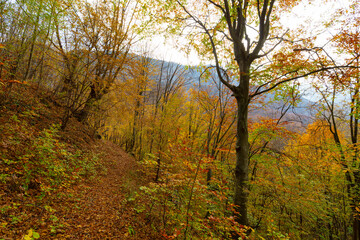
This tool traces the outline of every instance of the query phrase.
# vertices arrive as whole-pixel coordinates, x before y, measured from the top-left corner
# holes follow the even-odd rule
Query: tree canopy
[[[147,180],[130,190],[131,196],[124,202],[145,219],[159,237],[166,239],[360,239],[359,202],[360,165],[358,148],[359,122],[359,7],[357,1],[350,1],[332,12],[315,28],[303,21],[298,28],[288,29],[284,24],[284,13],[288,19],[294,18],[301,5],[311,5],[313,1],[297,0],[144,0],[102,0],[94,1],[28,0],[0,2],[0,109],[10,120],[1,119],[3,135],[0,139],[1,161],[0,179],[4,186],[4,194],[47,195],[78,183],[69,172],[74,171],[74,178],[82,178],[77,170],[96,172],[95,168],[101,164],[71,150],[66,143],[60,145],[58,133],[66,134],[76,121],[88,127],[92,136],[109,140],[120,146],[135,158],[138,170],[134,175]],[[196,52],[202,63],[198,66],[187,66],[151,57],[155,49],[143,43],[158,34],[176,40],[177,49],[185,53]],[[58,107],[57,124],[37,129],[26,130],[47,108],[36,101],[50,102]],[[47,95],[40,101],[34,94],[33,108],[25,104],[20,92],[30,88]],[[19,222],[5,212],[7,231]],[[310,99],[306,100],[303,93],[305,83],[310,90]],[[321,3],[325,6],[339,6],[329,0]],[[26,236],[36,238],[38,233],[32,229]],[[129,228],[130,235],[135,229]]]

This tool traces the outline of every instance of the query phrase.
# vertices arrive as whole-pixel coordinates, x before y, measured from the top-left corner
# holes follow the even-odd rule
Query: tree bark
[[[236,215],[236,221],[243,225],[248,225],[247,207],[248,197],[248,176],[249,172],[248,168],[249,154],[248,131],[248,94],[243,92],[242,94],[236,93],[237,109],[237,128],[236,153],[235,180],[235,187],[234,200]]]
[[[353,238],[351,239],[355,240],[359,240],[360,238],[360,221],[358,217],[359,216],[352,216],[354,217],[353,222]]]
[[[87,99],[84,104],[84,106],[79,112],[75,114],[76,118],[81,122],[85,122],[87,119],[95,103],[100,100],[105,93],[98,93],[95,88],[92,84],[90,93]]]

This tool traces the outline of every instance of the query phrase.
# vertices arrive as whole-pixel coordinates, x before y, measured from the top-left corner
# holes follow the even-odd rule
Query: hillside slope
[[[135,159],[129,156],[118,146],[108,141],[94,139],[89,128],[72,118],[64,131],[60,130],[58,125],[63,111],[49,95],[25,85],[13,85],[11,91],[0,91],[0,225],[0,239],[152,239],[156,236],[148,236],[147,226],[143,225],[144,217],[136,213],[129,198],[137,187],[140,178],[137,172],[138,167]]]

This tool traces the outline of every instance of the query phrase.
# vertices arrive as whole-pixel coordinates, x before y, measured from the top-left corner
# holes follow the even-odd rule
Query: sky
[[[167,61],[179,63],[185,65],[198,65],[200,64],[200,60],[197,54],[198,53],[193,52],[188,56],[184,53],[183,52],[178,50],[175,46],[175,40],[169,38],[165,40],[166,39],[162,36],[158,35],[156,36],[152,36],[152,38],[150,39],[146,39],[146,44],[149,44],[150,48],[151,49],[152,49],[151,53],[150,53],[152,57],[162,60],[163,59]]]
[[[349,7],[350,3],[348,0],[338,0],[327,3],[323,3],[325,2],[320,0],[315,0],[311,5],[301,4],[294,8],[292,12],[284,16],[281,22],[290,29],[295,29],[298,24],[303,24],[309,26],[313,29],[314,34],[318,32],[322,28],[322,24],[324,21],[331,20],[331,16],[334,14],[337,9]],[[322,98],[319,94],[315,93],[313,88],[309,82],[314,81],[310,78],[308,79],[300,79],[299,81],[301,82],[300,89],[303,94],[303,97],[311,101],[316,102]],[[330,28],[325,31],[321,32],[316,42],[316,46],[323,46],[328,43],[329,39],[335,34],[337,30],[333,28]],[[342,101],[348,97],[344,95],[339,97],[338,101]],[[326,48],[329,50],[329,46]]]
[[[317,46],[322,46],[327,43],[331,36],[336,33],[336,29],[329,29],[323,31],[322,23],[325,21],[331,20],[331,17],[337,9],[349,6],[350,2],[347,0],[335,0],[325,3],[321,0],[312,0],[310,5],[305,1],[292,9],[291,13],[286,13],[282,16],[281,23],[289,29],[293,30],[297,28],[301,25],[308,29],[310,34],[320,34],[316,43]],[[153,50],[151,54],[154,58],[175,62],[185,65],[198,65],[201,61],[195,52],[188,56],[176,49],[174,41],[169,39],[165,42],[164,37],[156,36],[151,39],[153,40],[147,42]],[[310,83],[311,79],[301,79],[301,85],[300,90],[303,94],[303,97],[311,101],[316,101],[322,97],[315,93]],[[342,100],[346,98],[346,96],[342,96]]]
[[[309,26],[313,29],[313,33],[314,35],[321,25],[322,21],[326,20],[339,8],[349,6],[349,0],[336,0],[325,3],[321,0],[313,0],[311,4],[304,3],[300,4],[293,9],[291,13],[287,13],[282,16],[282,24],[290,29],[296,29],[301,24]],[[173,40],[169,39],[165,42],[165,38],[161,36],[153,36],[150,41],[148,38],[146,41],[153,50],[151,54],[154,58],[175,62],[185,65],[199,65],[200,60],[196,53],[192,52],[190,56],[187,56],[176,48]],[[333,32],[328,30],[322,33],[318,41],[319,46],[320,45],[324,44]]]

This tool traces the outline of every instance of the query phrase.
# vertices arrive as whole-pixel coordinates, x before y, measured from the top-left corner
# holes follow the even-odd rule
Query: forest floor
[[[141,172],[141,168],[136,160],[115,144],[106,140],[94,139],[89,128],[72,118],[66,128],[55,133],[48,131],[55,124],[59,123],[64,109],[45,94],[26,86],[18,86],[5,93],[0,91],[0,240],[19,239],[151,239],[158,239],[147,220],[144,211],[137,211],[141,206],[141,199],[134,201],[140,186],[146,183],[146,179]],[[90,161],[85,163],[79,161],[76,155],[78,151],[90,156],[96,156],[96,164]],[[77,165],[66,172],[61,164],[68,164],[70,160],[81,166],[85,174],[79,175]],[[88,169],[94,169],[96,165],[96,173],[87,174]],[[61,183],[55,186],[51,185],[56,179]]]
[[[105,174],[92,181],[85,182],[78,185],[72,190],[74,194],[72,198],[65,202],[60,201],[56,204],[59,208],[55,211],[62,218],[63,226],[61,233],[57,235],[54,239],[154,239],[155,236],[149,237],[150,232],[146,231],[148,227],[143,224],[144,220],[142,215],[138,215],[134,209],[129,199],[135,188],[137,188],[137,178],[134,178],[137,172],[137,164],[134,158],[130,156],[118,146],[109,141],[104,140],[100,140],[93,145],[95,151],[102,155],[101,158],[107,170]]]
[[[57,212],[59,216],[62,216],[64,227],[61,234],[55,237],[59,239],[151,239],[146,230],[148,228],[143,224],[143,216],[137,214],[129,201],[133,190],[137,187],[136,179],[133,178],[137,171],[137,165],[135,159],[131,157],[118,146],[109,141],[101,140],[94,143],[94,150],[101,154],[103,163],[107,170],[105,174],[92,181],[82,183],[78,185],[72,190],[74,193],[72,200],[65,202],[60,202],[56,205],[61,206]],[[68,205],[68,207],[63,206]]]

